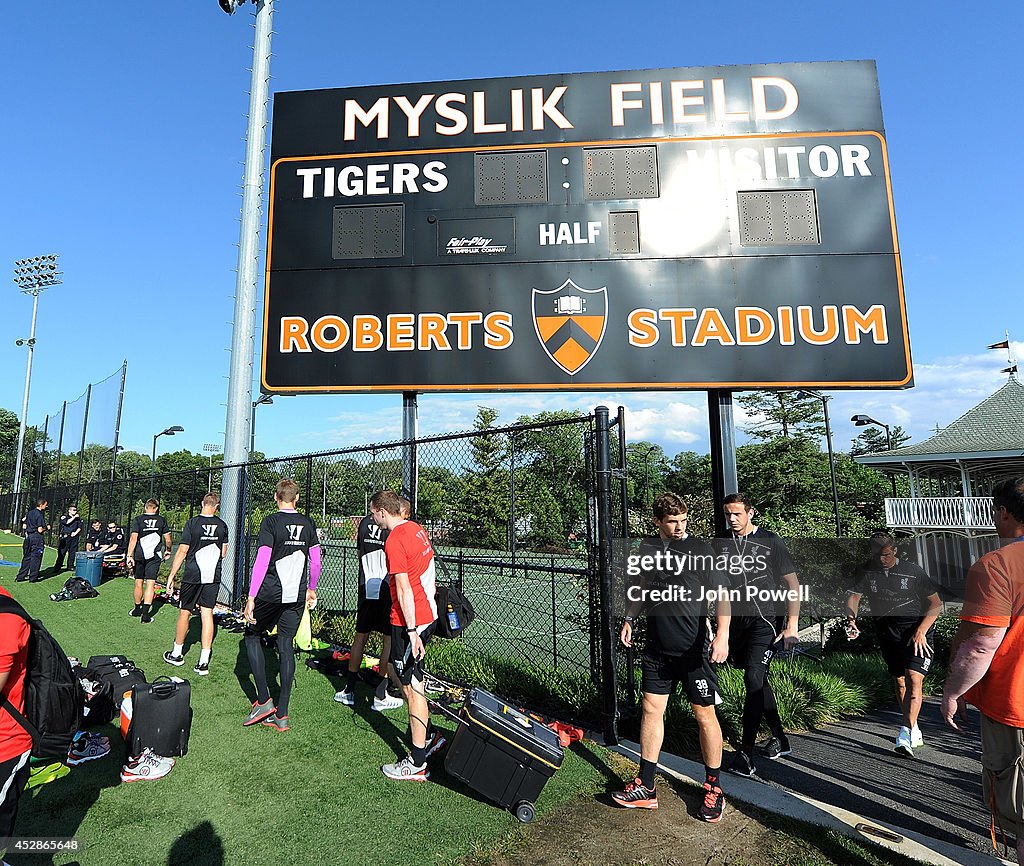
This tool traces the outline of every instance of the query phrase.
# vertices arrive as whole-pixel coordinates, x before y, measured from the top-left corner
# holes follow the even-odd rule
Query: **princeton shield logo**
[[[548,291],[533,289],[532,310],[536,333],[544,350],[554,363],[570,375],[579,371],[595,354],[604,336],[607,318],[607,297],[606,286],[599,289],[583,289],[568,279],[559,288]]]

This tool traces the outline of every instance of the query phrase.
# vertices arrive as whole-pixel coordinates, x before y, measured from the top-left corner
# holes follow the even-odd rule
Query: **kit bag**
[[[475,617],[475,611],[471,603],[455,586],[438,586],[435,597],[437,610],[436,636],[443,638],[458,638],[472,622]]]
[[[135,756],[148,747],[157,755],[165,757],[174,757],[186,755],[192,720],[192,709],[190,705],[190,684],[186,681],[176,681],[166,677],[158,677],[152,684],[136,685],[132,692],[131,722],[127,732],[126,739],[129,754]]]

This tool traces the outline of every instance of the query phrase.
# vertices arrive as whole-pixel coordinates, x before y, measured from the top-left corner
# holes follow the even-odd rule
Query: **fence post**
[[[614,631],[612,616],[612,603],[613,599],[611,538],[612,532],[611,507],[611,479],[609,429],[609,409],[605,406],[597,406],[595,410],[597,496],[598,564],[600,583],[600,618],[601,672],[606,746],[618,743],[617,720],[618,712],[615,668]]]
[[[557,612],[554,557],[552,555],[549,559],[549,574],[551,585],[552,634],[553,667],[557,670],[558,664],[557,645],[558,643]]]
[[[625,425],[625,410],[624,406],[619,406],[616,419],[619,446],[618,451],[620,470],[620,489],[622,521],[621,528],[624,543],[628,546],[630,536],[629,513],[627,447]],[[632,645],[626,649],[626,673],[627,693],[629,701],[629,712],[635,711],[637,704],[634,649]]]

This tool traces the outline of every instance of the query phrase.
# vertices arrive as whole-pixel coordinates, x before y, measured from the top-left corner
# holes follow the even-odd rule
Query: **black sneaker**
[[[710,823],[717,823],[721,821],[724,812],[725,804],[724,794],[721,787],[716,783],[704,782],[704,799],[699,812],[699,817],[704,821]]]
[[[625,808],[657,810],[658,806],[656,788],[647,789],[643,785],[638,777],[632,782],[626,785],[624,790],[614,792],[610,795],[614,803]]]
[[[194,666],[193,671],[200,676],[206,676],[209,672],[209,663],[198,663]]]
[[[142,613],[141,609],[137,607],[133,607],[129,612],[128,616],[135,617],[141,617]]]
[[[781,757],[792,755],[791,747],[787,737],[784,735],[781,737],[771,737],[765,744],[763,748],[763,753],[769,760],[776,760]]]
[[[737,750],[733,755],[729,769],[731,773],[747,777],[751,777],[755,775],[756,769],[753,762],[753,758],[752,754]]]
[[[185,664],[183,657],[174,655],[172,651],[165,651],[163,658],[166,663],[179,667]]]
[[[151,624],[153,621],[152,615],[145,614],[141,616],[140,621],[143,624]]]

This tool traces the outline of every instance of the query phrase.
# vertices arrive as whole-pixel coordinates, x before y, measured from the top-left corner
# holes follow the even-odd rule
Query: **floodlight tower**
[[[228,391],[223,464],[228,467],[247,462],[251,423],[257,268],[269,91],[271,40],[274,0],[255,0],[255,26],[243,186],[243,193]],[[222,514],[234,531],[241,525],[242,488],[243,470],[239,468],[225,468],[222,478]],[[224,582],[229,591],[233,588],[236,568],[235,545],[229,545],[223,569]],[[246,0],[219,0],[219,6],[230,15]]]
[[[62,283],[61,274],[58,270],[58,253],[15,261],[14,280],[22,293],[34,296],[30,335],[27,339],[16,339],[17,346],[27,345],[28,351],[25,385],[16,456],[16,464],[12,490],[15,495],[13,522],[20,519],[20,496],[23,465],[23,452],[30,391],[33,356],[36,342],[36,326],[39,296],[46,288]]]

